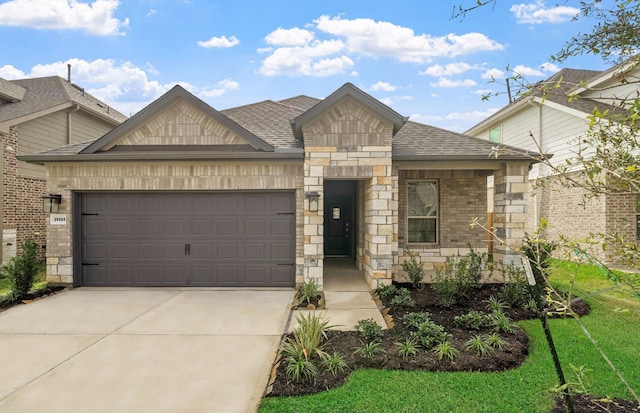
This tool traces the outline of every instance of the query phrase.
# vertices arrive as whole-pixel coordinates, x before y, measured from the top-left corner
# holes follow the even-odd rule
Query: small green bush
[[[518,266],[512,265],[506,265],[502,267],[502,271],[504,283],[500,292],[500,299],[512,307],[517,308],[524,308],[528,303],[530,299],[530,295],[528,289],[528,282],[524,270]]]
[[[490,352],[494,350],[487,340],[487,335],[474,335],[464,343],[465,349],[470,350],[475,352],[477,356],[481,357],[486,355]]]
[[[483,276],[483,272],[487,267],[488,255],[485,253],[478,253],[471,248],[470,253],[465,256],[456,256],[448,258],[443,268],[436,271],[436,275],[432,284],[437,299],[439,304],[445,307],[450,307],[463,300],[470,299],[473,291],[479,288]]]
[[[425,272],[424,269],[423,264],[419,263],[417,259],[415,254],[411,251],[407,251],[407,252],[411,259],[402,262],[402,266],[414,288],[417,288],[421,286]]]
[[[493,325],[493,319],[491,315],[480,312],[479,311],[471,310],[467,314],[456,316],[454,318],[454,323],[456,326],[468,329],[479,330],[483,328],[489,327]]]
[[[393,284],[389,284],[387,285],[381,285],[376,288],[376,292],[380,298],[387,298],[392,296],[396,294],[397,292],[397,287]]]
[[[415,332],[412,332],[412,336],[426,349],[431,349],[437,344],[445,341],[449,339],[451,335],[445,331],[444,327],[433,322],[434,321],[429,320],[421,324]]]
[[[499,332],[510,333],[515,333],[515,328],[513,323],[509,317],[501,311],[494,311],[491,315],[492,319],[492,323]]]
[[[500,299],[497,298],[493,295],[491,295],[487,301],[486,299],[487,305],[487,309],[489,312],[500,311],[505,310],[506,306],[505,302]]]
[[[426,322],[431,320],[430,317],[430,313],[426,312],[414,312],[412,313],[408,313],[403,316],[402,320],[403,324],[407,327],[416,329],[422,324]]]
[[[375,355],[380,354],[385,354],[386,350],[381,346],[381,342],[377,341],[370,342],[366,343],[361,341],[361,346],[355,349],[353,354],[361,357],[364,359],[372,359]]]
[[[395,296],[390,302],[392,306],[402,307],[405,308],[414,307],[416,304],[412,297],[411,298],[411,293],[408,289],[404,288],[400,288]]]
[[[492,333],[485,336],[485,340],[492,348],[497,349],[501,349],[505,347],[506,345],[506,341],[496,332]]]
[[[417,342],[412,338],[408,338],[403,342],[396,342],[395,345],[398,350],[398,355],[405,360],[411,357],[415,357],[418,351]]]
[[[334,352],[333,354],[327,356],[321,363],[321,367],[325,369],[335,376],[338,373],[342,373],[348,366],[344,356],[338,352]]]
[[[22,245],[22,253],[17,257],[13,257],[2,269],[2,274],[10,280],[14,299],[18,300],[26,296],[32,287],[39,269],[40,264],[37,255],[38,246],[30,240],[26,240]]]
[[[457,287],[454,278],[448,274],[449,268],[446,264],[443,270],[437,270],[432,284],[432,288],[436,296],[436,301],[440,306],[448,308],[456,304],[457,300]]]
[[[453,346],[449,340],[445,340],[438,343],[431,351],[437,355],[439,360],[441,360],[446,357],[449,361],[454,362],[459,355],[459,351]]]
[[[376,322],[372,319],[368,319],[364,320],[359,320],[355,327],[356,332],[366,341],[364,342],[380,341],[383,337],[384,333],[382,327]]]
[[[321,294],[317,284],[314,279],[307,280],[309,281],[304,281],[302,285],[299,286],[298,291],[298,305],[304,304],[306,301],[306,304],[311,304],[318,301],[321,296]]]
[[[322,361],[330,357],[323,349],[324,341],[327,337],[327,332],[330,327],[327,321],[311,313],[307,315],[299,315],[296,319],[299,325],[293,332],[284,342],[282,348],[282,353],[286,364],[285,371],[287,378],[295,381],[299,381],[303,379],[310,380],[315,378],[318,374],[318,370],[314,360],[318,359]]]

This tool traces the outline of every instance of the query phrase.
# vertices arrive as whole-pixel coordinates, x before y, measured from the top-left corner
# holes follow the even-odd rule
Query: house
[[[0,182],[0,215],[2,219],[2,243],[0,262],[6,263],[10,258],[15,256],[22,243],[27,239],[31,239],[39,245],[45,246],[45,215],[43,211],[41,196],[46,195],[45,170],[43,166],[18,160],[19,156],[28,155],[69,144],[95,139],[103,135],[125,120],[125,116],[101,102],[67,80],[55,76],[49,77],[14,80],[0,79],[0,134],[2,154],[2,178]]]
[[[584,137],[589,127],[588,117],[594,109],[616,111],[616,106],[623,99],[637,99],[639,91],[640,68],[636,57],[605,71],[563,69],[536,87],[528,94],[521,97],[470,129],[465,134],[496,143],[511,145],[530,150],[553,154],[551,161],[553,165],[561,165],[574,158],[580,144],[580,138]],[[530,200],[527,230],[531,232],[542,217],[549,221],[548,237],[556,240],[560,234],[578,240],[587,238],[591,233],[616,233],[634,242],[640,237],[640,222],[639,195],[605,195],[585,201],[586,191],[580,187],[565,187],[556,179],[557,175],[547,165],[539,164],[533,166],[529,174],[529,182],[533,184],[536,179],[542,179],[546,183],[530,193]],[[598,245],[589,249],[591,254],[605,260],[609,259]],[[572,179],[581,180],[578,169],[574,169],[567,175]]]
[[[271,286],[290,287],[314,279],[322,289],[324,261],[339,257],[353,261],[373,289],[402,275],[401,264],[409,249],[418,255],[430,275],[451,255],[468,252],[468,246],[487,251],[487,234],[468,225],[474,217],[486,218],[486,176],[496,176],[496,227],[506,239],[516,242],[522,238],[526,219],[528,169],[533,161],[530,152],[507,147],[500,158],[491,157],[492,143],[410,121],[348,82],[323,100],[302,96],[276,101],[271,100],[219,111],[177,86],[113,130],[93,142],[76,144],[21,158],[44,165],[47,171],[47,193],[61,195],[60,221],[47,227],[47,274],[49,281],[88,286]],[[495,247],[495,260],[514,260],[513,252]]]

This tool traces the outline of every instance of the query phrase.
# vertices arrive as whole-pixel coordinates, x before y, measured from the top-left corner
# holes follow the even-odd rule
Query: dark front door
[[[354,218],[355,181],[337,181],[325,183],[324,226],[324,252],[325,256],[334,256],[349,257],[353,255],[353,244],[355,229],[353,224]]]

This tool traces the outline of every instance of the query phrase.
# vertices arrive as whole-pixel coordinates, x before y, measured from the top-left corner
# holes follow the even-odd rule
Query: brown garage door
[[[293,286],[295,282],[295,201],[293,192],[247,193],[232,192],[208,193],[89,193],[81,195],[82,286]]]

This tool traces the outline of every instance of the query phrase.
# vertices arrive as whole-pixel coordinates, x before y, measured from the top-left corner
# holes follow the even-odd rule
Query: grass
[[[552,408],[556,395],[551,389],[558,384],[542,329],[538,320],[529,320],[519,323],[531,337],[531,354],[519,369],[498,373],[463,373],[360,370],[353,373],[346,384],[339,388],[309,396],[263,399],[259,412],[330,412],[339,411],[362,412],[517,412],[548,412]],[[620,370],[629,383],[640,383],[640,368],[637,362],[637,350],[640,346],[640,300],[623,291],[616,290],[590,296],[587,300],[592,307],[592,313],[582,319],[592,335]],[[574,319],[550,320],[553,337],[568,380],[574,381],[569,364],[579,366],[584,365],[591,370],[586,377],[587,389],[591,395],[633,399],[582,332]],[[608,288],[612,285],[596,267],[581,267],[576,274],[572,264],[562,263],[552,271],[552,284],[568,288],[575,273],[575,290],[585,295]]]

